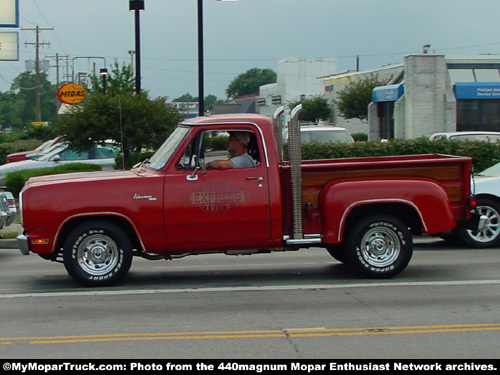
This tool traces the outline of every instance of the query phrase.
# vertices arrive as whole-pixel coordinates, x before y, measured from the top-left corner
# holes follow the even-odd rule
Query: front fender
[[[424,232],[430,234],[438,233],[454,228],[456,224],[449,196],[444,187],[434,180],[418,178],[378,178],[371,179],[335,180],[326,184],[321,197],[323,235],[325,243],[339,243],[343,241],[343,235],[349,214],[356,208],[362,206],[386,204],[402,204],[411,208],[419,218]]]

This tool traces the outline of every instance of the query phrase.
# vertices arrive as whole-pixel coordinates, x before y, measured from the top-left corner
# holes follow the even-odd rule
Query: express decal
[[[248,193],[235,187],[231,184],[224,182],[212,182],[205,185],[198,191],[192,193],[190,199],[191,204],[207,212],[214,213],[226,212],[236,206],[243,204],[248,197]]]

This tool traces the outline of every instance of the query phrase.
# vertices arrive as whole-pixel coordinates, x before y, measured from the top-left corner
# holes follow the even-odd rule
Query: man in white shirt
[[[234,158],[227,160],[215,160],[207,163],[207,168],[219,169],[242,168],[247,168],[256,166],[255,162],[247,152],[248,145],[250,141],[250,137],[249,132],[235,131],[233,132],[229,132],[230,136],[228,142],[228,151],[234,153]]]

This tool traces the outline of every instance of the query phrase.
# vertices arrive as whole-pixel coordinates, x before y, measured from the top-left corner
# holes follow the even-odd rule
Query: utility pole
[[[57,85],[58,87],[61,80],[60,77],[60,68],[61,66],[59,62],[61,60],[66,60],[66,66],[68,66],[68,63],[69,55],[59,55],[57,52],[55,56],[46,56],[47,58],[51,58],[55,59],[56,63],[56,79]],[[69,76],[67,72],[66,75],[67,78]],[[63,81],[65,81],[64,77],[64,73],[63,76]]]
[[[35,108],[36,106],[35,118],[37,122],[41,121],[40,96],[40,65],[39,52],[40,46],[47,45],[51,44],[47,42],[39,42],[39,35],[41,31],[52,30],[54,28],[40,28],[37,24],[36,28],[21,28],[21,30],[34,31],[36,35],[36,39],[35,43],[31,43],[25,42],[25,45],[34,45],[36,50],[35,61]]]

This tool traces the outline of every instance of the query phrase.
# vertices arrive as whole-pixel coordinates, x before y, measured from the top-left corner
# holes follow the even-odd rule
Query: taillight
[[[475,209],[477,206],[477,201],[475,196],[470,196],[469,199],[469,206],[471,209]]]

